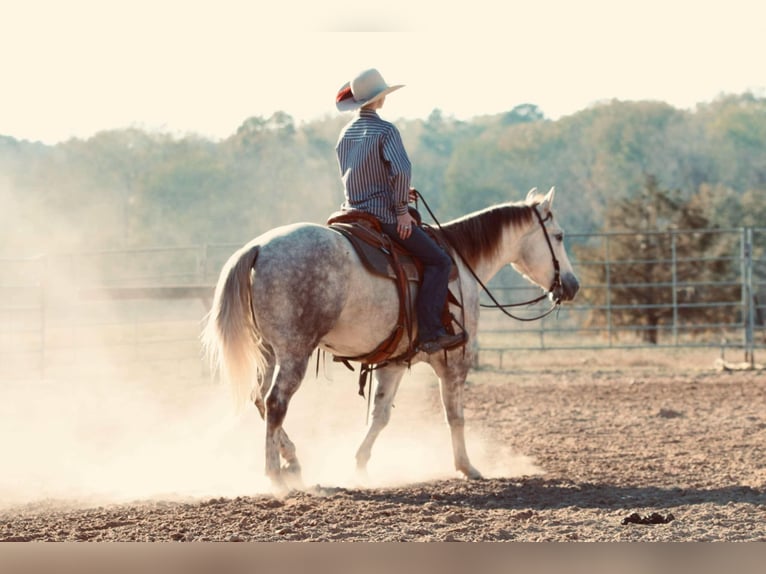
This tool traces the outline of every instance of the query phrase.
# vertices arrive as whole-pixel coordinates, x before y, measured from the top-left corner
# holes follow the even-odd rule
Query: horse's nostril
[[[565,273],[562,277],[562,282],[564,294],[566,300],[573,300],[578,292],[579,290],[579,282],[573,274],[569,273]]]

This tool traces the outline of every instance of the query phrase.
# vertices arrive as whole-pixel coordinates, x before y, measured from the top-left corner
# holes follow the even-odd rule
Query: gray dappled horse
[[[202,339],[212,364],[231,385],[241,404],[252,398],[266,422],[265,470],[277,492],[287,491],[286,477],[300,479],[300,467],[294,446],[282,428],[289,402],[304,378],[311,355],[317,347],[339,357],[356,357],[371,352],[394,330],[398,317],[399,300],[394,281],[367,272],[347,238],[326,226],[301,223],[271,229],[235,252],[222,269]],[[468,478],[482,478],[480,473],[469,461],[464,440],[463,389],[474,353],[471,342],[477,334],[480,286],[475,277],[486,283],[508,263],[532,282],[549,291],[549,297],[556,302],[572,300],[580,287],[563,245],[563,232],[552,212],[554,188],[543,196],[531,190],[524,202],[507,203],[469,214],[441,226],[448,243],[459,248],[460,258],[453,253],[459,272],[459,286],[456,280],[449,286],[463,306],[462,316],[470,344],[446,353],[416,354],[410,362],[427,361],[438,376],[443,405],[451,433],[455,468]],[[404,362],[389,364],[374,371],[376,381],[372,419],[366,436],[356,454],[357,469],[364,473],[375,440],[389,420],[393,400],[408,365]],[[396,354],[406,352],[408,341],[404,337]],[[280,454],[286,465],[280,468]]]

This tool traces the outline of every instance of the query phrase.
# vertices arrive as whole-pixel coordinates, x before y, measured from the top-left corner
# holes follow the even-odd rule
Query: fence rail
[[[481,357],[496,357],[502,366],[504,356],[510,352],[559,349],[712,348],[743,352],[745,360],[754,363],[756,351],[766,349],[766,227],[663,232],[578,234],[569,235],[570,258],[581,280],[581,291],[576,301],[533,323],[516,322],[495,311],[483,309],[477,344]],[[199,348],[200,321],[209,307],[213,285],[224,262],[239,245],[211,244],[199,246],[60,254],[27,258],[0,258],[0,378],[48,377],[82,365],[86,359],[107,369],[116,364],[171,376],[199,376],[202,372]],[[488,285],[499,302],[523,301],[540,292],[509,269],[502,270]],[[689,237],[706,238],[708,248],[695,254],[690,247]],[[625,256],[625,244],[638,246]],[[533,305],[527,309],[530,316],[540,313]],[[639,246],[651,244],[651,251]]]

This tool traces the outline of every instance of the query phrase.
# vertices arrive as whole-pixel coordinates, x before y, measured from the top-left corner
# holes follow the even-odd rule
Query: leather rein
[[[554,268],[554,278],[548,290],[541,295],[533,299],[519,303],[503,304],[499,303],[488,287],[484,284],[471,267],[456,245],[449,241],[444,233],[445,239],[461,259],[474,278],[494,304],[480,304],[480,307],[498,309],[509,317],[522,322],[529,322],[539,320],[549,315],[560,306],[560,299],[553,300],[551,308],[536,317],[522,317],[515,315],[506,309],[511,308],[531,305],[549,297],[556,288],[561,286],[560,264],[555,254],[545,223],[551,217],[550,213],[544,220],[540,215],[535,204],[532,208],[541,227],[550,252]],[[422,195],[416,190],[416,197],[423,201],[424,206],[440,230],[442,230],[441,224],[435,216]]]

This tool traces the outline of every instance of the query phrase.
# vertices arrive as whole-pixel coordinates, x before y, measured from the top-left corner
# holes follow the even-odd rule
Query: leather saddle
[[[343,235],[350,241],[367,270],[374,274],[396,280],[403,274],[407,281],[419,282],[422,277],[422,264],[399,244],[394,242],[382,231],[379,221],[373,216],[364,212],[348,211],[339,211],[334,213],[328,218],[327,225]],[[427,226],[423,228],[445,251],[449,252],[440,237],[433,233],[432,229]],[[419,226],[422,226],[420,215],[415,209],[410,208],[410,212],[415,218]],[[450,282],[458,276],[457,266],[453,263],[450,275]],[[401,270],[396,267],[400,266]]]
[[[356,211],[340,211],[331,214],[326,223],[332,229],[342,234],[351,243],[367,270],[371,273],[394,280],[396,284],[400,303],[397,324],[390,336],[371,352],[365,355],[353,357],[334,357],[336,361],[344,362],[350,369],[349,361],[357,361],[366,365],[376,365],[394,360],[409,360],[415,353],[412,331],[415,303],[411,300],[409,282],[420,282],[422,277],[422,264],[412,255],[382,231],[379,221],[368,213]],[[443,315],[443,321],[449,332],[454,332],[452,326],[453,317],[449,311],[449,302],[460,304],[450,293]],[[392,356],[398,347],[405,332],[409,338],[407,351],[392,360]],[[442,247],[449,253],[443,241],[429,226],[420,226]],[[458,277],[458,270],[453,260],[450,276],[450,281]],[[409,208],[419,225],[422,220],[417,210]],[[362,382],[360,377],[360,394],[362,394]]]

